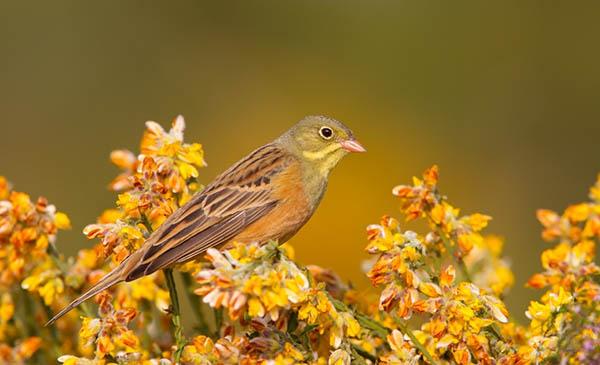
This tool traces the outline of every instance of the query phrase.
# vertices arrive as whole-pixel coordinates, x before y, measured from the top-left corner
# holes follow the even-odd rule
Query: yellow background
[[[177,113],[185,116],[188,126],[185,139],[204,143],[209,167],[202,171],[201,180],[205,183],[244,154],[275,137],[306,114],[326,114],[348,123],[369,153],[349,156],[333,174],[327,195],[316,215],[293,241],[301,261],[330,267],[362,288],[367,284],[358,266],[364,258],[365,226],[386,213],[399,215],[390,189],[436,162],[441,166],[441,188],[464,213],[481,211],[495,217],[488,231],[503,234],[518,282],[507,303],[516,316],[521,318],[528,299],[540,294],[521,286],[531,273],[540,270],[539,254],[547,245],[540,240],[535,208],[559,209],[584,199],[600,167],[600,109],[598,100],[600,87],[599,6],[574,2],[512,1],[494,2],[283,1],[171,2],[122,1],[88,2],[52,2],[1,2],[0,7],[0,173],[8,177],[19,190],[44,195],[72,217],[74,230],[59,236],[59,249],[72,255],[80,247],[92,245],[79,232],[103,210],[114,205],[115,197],[105,186],[118,171],[108,163],[108,153],[115,148],[136,149],[146,120],[155,120],[166,126]]]

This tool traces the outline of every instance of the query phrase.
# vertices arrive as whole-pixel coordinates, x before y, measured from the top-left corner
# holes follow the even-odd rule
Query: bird
[[[200,258],[210,248],[225,248],[233,242],[252,243],[265,243],[271,241],[286,242],[304,226],[316,210],[326,190],[330,173],[345,155],[351,152],[365,152],[366,150],[355,138],[352,131],[340,121],[324,116],[308,116],[299,121],[277,139],[253,151],[218,176],[214,180],[166,219],[162,225],[150,235],[141,247],[130,255],[89,289],[57,313],[46,325],[50,325],[81,303],[118,283],[132,281],[157,271]]]

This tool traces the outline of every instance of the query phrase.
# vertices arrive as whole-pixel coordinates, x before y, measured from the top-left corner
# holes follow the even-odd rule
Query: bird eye
[[[327,140],[331,139],[333,135],[333,132],[331,128],[325,126],[320,128],[319,133],[321,137]]]

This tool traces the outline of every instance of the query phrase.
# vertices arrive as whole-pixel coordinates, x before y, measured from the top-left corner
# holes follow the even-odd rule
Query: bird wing
[[[256,150],[227,170],[201,192],[197,194],[187,203],[170,216],[148,239],[142,249],[145,251],[139,262],[132,267],[125,280],[130,281],[176,263],[181,263],[197,257],[211,247],[219,246],[229,241],[251,224],[271,211],[280,202],[273,194],[272,180],[293,162],[293,158],[280,147],[274,144],[269,144]]]

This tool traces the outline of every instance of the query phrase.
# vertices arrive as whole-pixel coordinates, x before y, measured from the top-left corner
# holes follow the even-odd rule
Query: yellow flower
[[[464,223],[465,223],[471,227],[473,231],[477,232],[482,230],[483,229],[487,226],[489,221],[492,219],[490,216],[477,213],[469,216],[466,216],[460,219]]]
[[[470,252],[473,247],[479,245],[480,245],[483,240],[483,238],[480,234],[476,233],[470,233],[466,234],[460,234],[458,237],[458,244],[461,250],[466,253]]]
[[[541,322],[546,321],[550,316],[552,311],[549,306],[536,301],[531,301],[528,309],[526,313],[526,316],[531,319],[534,319]]]
[[[9,183],[5,177],[4,176],[0,176],[0,200],[4,200],[7,199],[10,193],[11,188]]]
[[[184,162],[178,162],[177,165],[179,172],[181,176],[184,180],[188,180],[190,178],[197,178],[199,174],[197,169],[192,165]]]
[[[592,262],[594,257],[595,251],[595,245],[594,241],[590,240],[583,240],[577,244],[573,246],[572,251],[574,261],[572,266],[579,266],[586,263]]]
[[[98,333],[100,332],[101,328],[101,320],[97,318],[82,317],[82,324],[79,332],[79,336],[83,343],[90,345],[93,341]]]
[[[28,337],[21,342],[18,347],[18,352],[19,358],[24,359],[29,359],[39,350],[42,345],[42,339],[38,337]]]
[[[64,284],[60,276],[60,272],[54,265],[53,261],[48,258],[42,263],[38,265],[24,281],[20,284],[22,288],[30,292],[36,292],[43,298],[45,305],[51,305],[55,300],[61,296],[64,291]]]
[[[262,304],[260,300],[256,298],[250,298],[248,301],[248,314],[252,317],[262,317],[266,314],[265,309]]]
[[[432,283],[421,283],[419,286],[419,290],[426,295],[430,297],[437,297],[441,295],[442,293],[441,289],[436,284]]]
[[[68,217],[65,213],[60,212],[56,212],[54,218],[54,222],[57,228],[59,229],[66,230],[71,228],[71,223]]]
[[[210,338],[203,336],[197,336],[192,339],[191,344],[185,346],[182,355],[182,363],[187,364],[191,364],[206,365],[215,363],[217,359],[214,342]]]
[[[565,211],[564,215],[573,222],[580,222],[584,221],[588,218],[591,211],[589,203],[582,203],[580,204],[572,205],[568,207]]]
[[[346,335],[350,337],[356,337],[360,334],[361,330],[361,327],[359,323],[353,316],[348,313],[344,313],[342,316],[346,327]]]
[[[98,223],[103,224],[111,223],[115,223],[116,221],[122,217],[122,212],[116,209],[107,209],[103,211],[101,215],[98,219]]]
[[[129,214],[133,212],[137,211],[139,204],[139,200],[131,194],[129,193],[124,193],[118,195],[117,205],[122,209],[123,209],[125,213]]]
[[[572,303],[573,299],[572,295],[568,293],[561,287],[559,287],[558,292],[552,292],[548,293],[547,300],[549,306],[552,312],[556,312],[563,306]]]
[[[552,249],[545,250],[542,254],[541,258],[543,267],[547,269],[552,269],[560,267],[561,263],[565,261],[570,250],[570,245],[566,243],[562,243]]]
[[[13,316],[14,314],[15,308],[11,295],[8,293],[3,293],[0,299],[0,323],[5,323],[9,321]]]
[[[436,204],[432,209],[430,214],[432,219],[436,224],[440,224],[444,222],[444,219],[446,215],[446,211],[443,204]]]
[[[456,277],[456,273],[454,268],[452,265],[448,265],[442,272],[440,276],[439,282],[442,287],[447,287],[451,285],[454,281]]]
[[[451,352],[456,363],[460,365],[464,365],[469,364],[471,359],[471,355],[467,347],[463,344],[459,344],[457,348]]]
[[[336,349],[330,356],[328,362],[329,365],[350,365],[351,363],[351,358],[350,354],[346,351],[342,349]]]
[[[204,154],[203,149],[201,144],[197,143],[193,143],[189,145],[184,145],[184,148],[181,149],[178,154],[178,158],[182,161],[198,167],[206,166],[206,162],[204,160]]]

